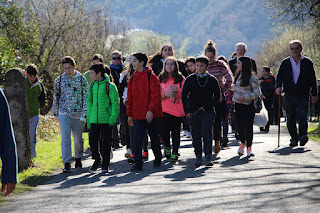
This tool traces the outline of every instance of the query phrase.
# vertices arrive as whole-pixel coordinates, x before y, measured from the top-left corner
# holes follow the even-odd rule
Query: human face
[[[268,75],[267,71],[264,71],[266,70],[262,68],[261,71],[261,75],[262,77],[266,77]]]
[[[237,69],[237,71],[242,71],[242,62],[239,60],[237,60],[237,65],[236,63]]]
[[[172,60],[168,60],[167,62],[166,60],[165,69],[168,73],[170,75],[172,75],[175,69],[175,62]]]
[[[196,67],[197,73],[199,73],[201,75],[205,73],[207,69],[207,65],[205,63],[201,62],[196,62]]]
[[[134,70],[137,71],[143,71],[144,69],[144,62],[142,61],[140,62],[137,58],[133,56],[132,63],[131,61]]]
[[[33,83],[37,78],[37,76],[35,75],[31,75],[27,73],[28,74],[26,74],[28,79],[30,83]]]
[[[186,67],[187,65],[187,69],[191,72],[194,73],[196,68],[195,63],[191,62],[187,62]]]
[[[75,66],[72,65],[68,63],[66,63],[62,65],[64,71],[67,76],[71,78],[75,75]]]
[[[290,50],[293,57],[301,57],[302,48],[301,47],[299,44],[300,43],[292,43],[290,46]]]
[[[94,81],[98,81],[102,80],[101,73],[100,71],[98,74],[93,70],[90,70],[90,76],[93,82]]]
[[[209,64],[212,64],[214,62],[215,58],[215,54],[212,52],[206,52],[206,54],[205,54],[209,59]]]
[[[118,66],[120,65],[122,60],[121,55],[117,54],[113,54],[111,60],[112,58],[112,63],[113,65]]]
[[[164,46],[162,50],[162,54],[161,52],[163,58],[167,58],[169,56],[173,56],[173,50],[171,46]]]
[[[239,57],[244,56],[246,51],[244,46],[243,45],[240,45],[236,46],[236,47],[235,51],[237,55],[237,57]]]

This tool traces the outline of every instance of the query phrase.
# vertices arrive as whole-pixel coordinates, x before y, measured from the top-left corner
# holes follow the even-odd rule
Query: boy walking
[[[53,106],[53,114],[58,117],[61,130],[61,148],[64,167],[63,172],[67,173],[71,172],[71,163],[72,159],[71,146],[71,131],[74,139],[75,161],[75,168],[82,168],[81,158],[83,155],[83,141],[82,134],[85,121],[86,123],[87,99],[88,85],[86,79],[82,76],[80,72],[76,71],[76,64],[74,58],[67,56],[63,58],[61,63],[64,71],[64,73],[57,78],[55,82]]]
[[[192,74],[186,79],[182,92],[182,97],[183,107],[187,118],[191,119],[192,134],[194,151],[195,151],[196,159],[195,166],[202,166],[202,141],[203,139],[203,144],[205,156],[205,166],[213,166],[212,159],[212,129],[214,118],[214,113],[213,108],[219,101],[221,92],[219,84],[216,78],[208,73],[207,69],[209,62],[208,57],[204,56],[198,56],[196,59],[196,73]]]
[[[37,132],[37,128],[39,120],[39,116],[40,108],[41,108],[45,106],[45,93],[44,88],[37,76],[38,72],[38,68],[35,64],[31,64],[27,66],[26,70],[26,74],[27,78],[26,83],[27,98],[28,106],[29,125],[29,129],[31,148],[31,154],[32,158],[36,158],[36,152]]]

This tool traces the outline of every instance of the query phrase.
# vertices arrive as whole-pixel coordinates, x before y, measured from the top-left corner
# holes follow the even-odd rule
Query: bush
[[[53,141],[56,135],[60,135],[61,132],[58,120],[51,116],[40,116],[38,128],[37,134],[38,132],[38,138],[39,140],[48,141]]]

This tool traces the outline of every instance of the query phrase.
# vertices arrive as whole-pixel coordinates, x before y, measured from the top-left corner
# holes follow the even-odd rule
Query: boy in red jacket
[[[151,140],[151,147],[155,156],[154,167],[160,167],[162,155],[161,153],[160,140],[158,129],[158,118],[163,117],[161,102],[160,82],[157,76],[153,72],[151,68],[146,66],[148,59],[147,55],[141,52],[133,54],[132,65],[135,72],[130,78],[128,84],[127,111],[128,121],[129,125],[134,126],[133,152],[135,163],[131,171],[139,171],[143,170],[142,151],[143,142],[145,135],[147,129]]]

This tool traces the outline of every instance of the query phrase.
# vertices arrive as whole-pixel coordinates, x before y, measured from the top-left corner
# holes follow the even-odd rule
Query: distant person
[[[160,142],[160,138],[158,130],[158,118],[163,117],[161,102],[160,82],[157,76],[153,73],[151,68],[146,66],[148,61],[148,58],[146,54],[139,52],[133,54],[132,65],[135,72],[130,78],[128,84],[127,107],[128,124],[134,127],[134,138],[133,143],[134,165],[130,171],[137,172],[143,170],[142,152],[143,140],[144,142],[147,128],[151,141],[151,145],[155,158],[153,165],[155,167],[160,167],[162,158]]]
[[[91,66],[90,71],[90,75],[94,84],[90,86],[88,93],[87,120],[88,129],[90,129],[89,138],[89,142],[91,149],[94,162],[90,169],[90,172],[96,171],[101,164],[102,167],[101,172],[105,173],[109,171],[110,157],[112,138],[112,127],[117,121],[119,114],[120,109],[119,104],[119,97],[118,92],[116,87],[110,80],[106,72],[107,67],[100,63],[95,65]],[[98,149],[100,144],[100,150]]]
[[[162,70],[163,66],[163,63],[166,58],[170,56],[174,56],[174,52],[172,44],[164,44],[158,52],[150,56],[149,59],[148,65],[151,66],[152,69],[156,76],[158,76]],[[179,69],[185,78],[186,77],[188,76],[184,63],[178,60]]]
[[[100,54],[95,54],[92,59],[91,64],[92,65],[98,64],[100,63],[104,63],[103,60],[103,56]],[[84,77],[85,77],[88,83],[89,86],[92,82],[92,80],[90,76],[90,70],[88,70],[88,71],[84,73]],[[110,73],[109,74],[110,76]]]
[[[31,148],[31,154],[32,158],[36,158],[36,152],[37,134],[37,130],[39,119],[40,108],[45,107],[45,103],[46,97],[44,88],[41,82],[38,78],[37,76],[38,72],[38,68],[35,64],[31,64],[27,66],[26,71],[27,80],[26,83],[27,98],[28,106],[29,125],[29,129]]]
[[[171,161],[177,161],[179,156],[180,138],[180,131],[182,120],[184,116],[184,111],[181,98],[182,89],[185,81],[185,79],[179,70],[177,59],[171,56],[170,56],[165,59],[163,69],[159,76],[161,89],[162,101],[162,109],[164,117],[163,120],[162,134],[163,141],[165,148],[165,157]],[[170,135],[172,139],[172,145],[171,147],[170,140]]]
[[[260,131],[269,132],[269,128],[273,121],[273,107],[275,91],[275,77],[270,73],[270,69],[268,66],[264,66],[261,70],[261,78],[259,78],[259,81],[261,89],[263,96],[263,100],[265,107],[268,112],[268,122],[266,126],[264,127],[260,127]]]
[[[2,163],[2,175],[1,173],[2,180],[2,184],[1,191],[5,197],[6,196],[13,192],[18,181],[18,172],[17,151],[15,139],[12,125],[9,106],[6,98],[1,88],[0,89],[0,155]]]
[[[186,117],[191,120],[192,132],[193,145],[196,158],[195,165],[197,167],[203,165],[202,158],[202,152],[204,149],[205,159],[204,165],[208,166],[213,166],[212,159],[212,130],[214,119],[214,114],[213,108],[218,102],[220,98],[221,94],[219,83],[217,79],[213,75],[209,74],[207,70],[209,63],[209,58],[206,56],[198,56],[196,59],[196,73],[189,75],[185,81],[185,83],[182,92],[182,98],[183,106]]]
[[[235,103],[235,109],[237,124],[237,130],[239,134],[240,146],[239,144],[238,154],[243,155],[245,147],[247,147],[247,156],[250,157],[255,156],[252,150],[253,132],[253,122],[255,114],[254,108],[253,101],[261,95],[261,93],[257,77],[255,76],[250,57],[243,56],[238,58],[237,65],[237,74],[234,81],[234,95],[233,99]]]
[[[233,77],[227,64],[223,61],[217,59],[217,52],[215,44],[213,41],[209,40],[204,47],[204,51],[205,55],[209,58],[209,65],[206,70],[212,75],[216,77],[219,83],[221,91],[221,97],[219,101],[215,106],[215,110],[216,114],[215,115],[213,131],[214,133],[213,137],[215,141],[214,152],[216,154],[220,152],[221,135],[221,131],[222,121],[226,119],[229,113],[225,99],[225,95],[229,90],[233,81]]]
[[[285,93],[284,98],[286,114],[287,114],[287,125],[289,133],[291,137],[290,147],[294,147],[298,145],[299,140],[302,147],[308,142],[308,138],[307,134],[308,124],[307,118],[308,110],[309,94],[311,94],[311,101],[313,104],[317,102],[318,98],[317,83],[313,62],[308,58],[302,55],[303,48],[302,43],[298,40],[293,40],[289,42],[289,47],[292,55],[284,59],[281,63],[276,79],[276,94],[280,95],[283,91]],[[299,125],[299,132],[298,134],[296,124],[297,118]]]
[[[83,141],[82,134],[85,122],[86,122],[87,104],[87,100],[88,84],[86,79],[76,70],[76,64],[74,59],[69,56],[65,56],[61,62],[64,73],[55,80],[53,106],[52,110],[54,116],[58,117],[61,130],[61,149],[64,166],[63,173],[67,173],[71,172],[72,153],[71,150],[71,131],[74,139],[75,163],[75,168],[82,168],[82,164],[81,159],[83,155]]]
[[[236,44],[235,49],[236,57],[230,60],[229,62],[230,68],[234,76],[236,75],[237,66],[236,66],[238,58],[239,58],[246,55],[245,54],[247,50],[247,45],[244,43],[241,42]],[[251,59],[252,67],[253,67],[253,71],[257,74],[257,71],[256,64],[255,60]]]

